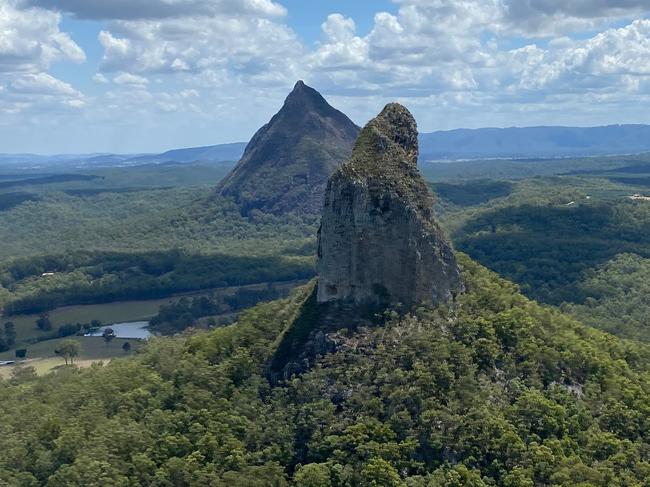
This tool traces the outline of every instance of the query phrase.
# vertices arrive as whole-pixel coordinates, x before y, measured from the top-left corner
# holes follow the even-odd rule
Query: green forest
[[[294,280],[312,276],[314,239],[317,223],[315,219],[298,216],[277,217],[261,213],[245,219],[231,201],[213,198],[212,179],[222,177],[230,166],[178,165],[97,170],[90,175],[41,176],[29,174],[11,182],[21,185],[22,193],[7,193],[6,205],[0,210],[0,237],[4,243],[0,250],[0,303],[6,315],[40,312],[67,305],[97,303],[128,299],[150,299],[203,289],[261,282]],[[159,187],[147,187],[154,179]]]
[[[495,183],[489,180],[446,184],[460,187],[450,192],[443,184],[437,205],[443,221],[457,248],[469,254],[472,258],[518,284],[524,294],[539,301],[558,306],[590,325],[623,337],[650,340],[650,330],[644,317],[650,315],[650,303],[642,297],[647,286],[643,271],[645,260],[650,257],[650,203],[634,200],[627,196],[642,190],[636,186],[629,187],[601,179],[600,173],[595,177],[569,177],[535,178],[513,183],[506,195],[495,193]],[[635,272],[630,272],[631,263],[638,264]],[[477,198],[485,201],[479,205],[472,204]]]
[[[214,0],[0,0],[0,477],[0,487],[650,487],[650,4],[650,0],[386,0],[382,1]]]
[[[166,252],[131,253],[76,252],[63,255],[25,258],[12,261],[0,270],[0,284],[12,294],[5,302],[5,315],[10,316],[16,314],[32,314],[74,304],[87,304],[126,300],[152,299],[190,291],[274,281],[289,281],[313,277],[313,259],[309,257],[283,257],[275,255],[255,257],[221,254],[202,255],[173,250]]]
[[[62,306],[112,302],[127,299],[153,299],[218,287],[311,278],[318,219],[294,215],[279,217],[258,212],[243,218],[232,201],[214,198],[213,185],[231,166],[187,164],[89,170],[77,175],[71,170],[57,177],[33,173],[3,178],[13,184],[0,192],[0,236],[4,243],[0,250],[0,303],[8,320],[16,313],[42,313]],[[648,259],[648,213],[650,206],[645,201],[632,201],[627,196],[644,190],[636,181],[646,175],[649,166],[642,155],[631,158],[594,158],[566,161],[490,161],[447,164],[424,163],[421,167],[437,197],[436,210],[456,246],[486,266],[517,283],[527,296],[563,308],[585,323],[627,338],[650,339],[650,331],[644,319],[650,312],[643,296],[643,271],[625,275],[616,264],[628,258]],[[483,171],[468,170],[463,179],[462,165]],[[574,174],[559,176],[568,166]],[[607,279],[608,286],[598,285],[597,280]]]
[[[461,258],[468,290],[455,308],[421,309],[406,317],[389,316],[385,326],[340,332],[342,346],[305,374],[271,387],[264,371],[276,345],[276,338],[294,317],[311,288],[300,288],[289,299],[260,305],[244,313],[237,324],[179,339],[155,339],[139,356],[84,370],[69,367],[45,378],[36,378],[28,368],[18,369],[9,380],[0,383],[0,483],[19,486],[176,486],[180,485],[243,486],[492,486],[644,486],[650,476],[649,437],[650,349],[586,327],[564,314],[526,299],[510,284],[468,259]]]
[[[199,184],[201,168],[163,168],[164,187],[149,187],[152,168],[113,170],[98,176],[9,188],[0,216],[0,234],[6,243],[0,263],[0,296],[7,324],[1,336],[5,349],[22,336],[32,337],[28,353],[50,357],[43,363],[18,365],[0,379],[0,486],[97,486],[266,485],[327,486],[643,486],[650,476],[648,406],[650,349],[641,343],[650,339],[648,317],[649,204],[627,198],[643,188],[613,179],[639,176],[639,171],[611,172],[611,160],[596,165],[594,174],[522,178],[512,173],[501,179],[436,180],[432,185],[441,222],[459,249],[516,284],[501,279],[467,257],[461,257],[468,291],[455,308],[419,309],[411,315],[386,314],[382,326],[338,331],[339,348],[304,374],[272,386],[266,375],[284,329],[295,319],[312,287],[299,288],[288,298],[241,311],[262,300],[279,299],[293,281],[312,277],[317,221],[293,215],[279,217],[258,213],[244,219],[230,202],[213,198],[210,186]],[[163,301],[151,320],[153,329],[176,335],[193,326],[193,332],[143,343],[74,337],[91,319],[87,312],[67,312],[61,316],[84,316],[85,322],[62,321],[50,331],[29,330],[22,313],[37,313],[34,325],[63,306],[166,297],[190,290],[203,294]],[[111,360],[88,368],[63,364],[78,361],[68,350],[88,360]],[[120,306],[142,313],[153,306],[144,301]],[[641,341],[620,340],[592,328]],[[59,366],[43,377],[53,359]]]

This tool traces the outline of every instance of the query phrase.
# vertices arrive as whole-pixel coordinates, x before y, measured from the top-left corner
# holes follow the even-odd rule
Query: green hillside
[[[157,340],[136,358],[116,360],[84,371],[68,368],[41,379],[31,378],[26,370],[0,385],[0,485],[47,486],[222,486],[487,486],[644,486],[650,476],[650,349],[585,327],[565,315],[527,300],[510,284],[461,255],[468,290],[455,309],[422,309],[404,318],[389,315],[384,326],[337,333],[338,351],[320,359],[311,371],[286,383],[270,386],[264,372],[282,330],[290,324],[311,287],[302,288],[289,299],[261,305],[245,313],[238,324],[184,339]]]

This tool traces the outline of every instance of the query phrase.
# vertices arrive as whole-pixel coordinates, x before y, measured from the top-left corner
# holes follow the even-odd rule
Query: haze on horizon
[[[412,109],[423,132],[464,127],[552,125],[595,125],[650,122],[650,6],[646,0],[397,0],[365,1],[239,0],[0,0],[0,152],[64,153],[95,152],[156,152],[172,148],[245,141],[274,113],[298,78],[318,89],[335,106],[361,125],[388,101],[397,100]]]

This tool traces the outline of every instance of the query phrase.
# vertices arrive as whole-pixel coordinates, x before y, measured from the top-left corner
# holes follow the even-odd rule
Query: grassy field
[[[243,288],[253,290],[265,288],[266,283],[251,285],[210,289],[195,293],[184,294],[162,299],[130,301],[121,301],[101,304],[61,307],[50,312],[49,317],[52,324],[52,331],[42,332],[34,324],[40,315],[18,315],[2,318],[0,324],[11,321],[16,325],[17,341],[13,349],[0,354],[0,360],[13,360],[15,356],[15,349],[27,348],[29,357],[35,361],[29,365],[37,365],[49,370],[63,360],[56,358],[54,365],[47,361],[41,363],[42,360],[51,360],[56,356],[54,351],[63,339],[52,339],[33,343],[29,341],[54,333],[63,324],[89,323],[93,320],[98,320],[107,325],[126,322],[147,321],[158,313],[160,306],[170,304],[183,297],[191,298],[199,296],[220,294],[231,295],[238,289]],[[82,348],[79,360],[101,360],[123,355],[122,346],[125,340],[131,342],[132,350],[136,350],[140,344],[137,340],[115,339],[107,348],[101,337],[82,337],[74,336],[70,338],[80,341]],[[305,281],[291,281],[276,284],[277,288],[287,292],[297,285],[303,284]],[[12,367],[0,367],[0,374],[9,375]]]
[[[49,316],[54,330],[58,327],[68,323],[87,323],[93,320],[98,320],[106,324],[134,321],[146,321],[157,313],[161,305],[169,304],[178,298],[171,298],[135,301],[125,301],[91,305],[72,306],[59,308],[50,312]],[[17,339],[18,343],[41,336],[45,333],[36,328],[35,321],[40,317],[37,315],[17,315],[3,318],[2,322],[12,321],[16,325]],[[205,293],[197,293],[200,295]]]
[[[52,311],[49,315],[53,325],[53,331],[47,332],[40,332],[34,324],[39,315],[20,315],[3,318],[2,322],[13,321],[16,326],[17,336],[17,343],[14,349],[0,354],[0,360],[15,360],[15,348],[27,348],[27,365],[34,366],[39,373],[45,373],[65,362],[53,352],[64,338],[47,340],[32,344],[26,341],[54,332],[57,327],[67,323],[86,323],[96,319],[106,324],[135,321],[146,321],[157,313],[161,305],[169,304],[179,297],[165,299],[117,302],[102,304],[64,307]],[[79,341],[81,346],[81,351],[78,359],[80,364],[89,364],[93,361],[104,360],[125,355],[121,346],[127,341],[131,343],[132,353],[142,345],[139,340],[115,338],[107,347],[101,337],[85,337],[73,336],[67,338]],[[0,366],[0,377],[9,377],[14,366]],[[204,294],[198,293],[191,296]]]
[[[88,366],[94,362],[109,360],[113,358],[127,356],[122,347],[125,342],[129,342],[132,348],[129,354],[133,354],[137,349],[141,347],[143,342],[135,339],[124,339],[116,338],[107,346],[102,337],[81,337],[76,336],[65,338],[79,341],[81,348],[79,356],[75,359],[75,363],[80,366]],[[28,346],[27,360],[13,366],[0,366],[0,377],[6,378],[10,377],[11,373],[16,366],[33,366],[40,375],[44,374],[65,363],[63,359],[56,356],[54,351],[63,339],[55,339],[41,342]],[[14,352],[8,352],[0,353],[0,360],[14,360]]]
[[[147,321],[158,313],[160,306],[170,304],[183,297],[190,298],[214,294],[231,295],[239,288],[254,290],[264,288],[266,283],[227,287],[212,289],[207,289],[199,292],[183,294],[161,299],[145,300],[121,301],[99,304],[70,306],[58,308],[49,312],[49,316],[53,331],[64,324],[88,323],[94,320],[98,320],[105,324],[111,324],[138,321]],[[15,315],[1,318],[0,324],[10,321],[16,325],[17,341],[18,345],[27,341],[42,336],[45,332],[40,331],[36,326],[35,322],[40,317],[37,313],[27,315]],[[283,283],[276,283],[275,286],[279,289],[289,290],[296,286],[304,283],[304,281],[291,281]]]

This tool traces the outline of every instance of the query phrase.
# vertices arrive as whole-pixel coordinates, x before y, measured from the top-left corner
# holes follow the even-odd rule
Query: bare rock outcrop
[[[408,308],[418,304],[437,304],[450,301],[464,288],[453,252],[433,216],[433,197],[417,168],[418,148],[418,136],[416,123],[409,111],[401,105],[393,103],[389,105],[361,131],[351,157],[331,177],[327,186],[319,236],[317,269],[318,279],[317,302],[322,303],[340,302],[374,306],[401,305]]]
[[[327,185],[318,242],[317,281],[295,319],[285,330],[269,365],[269,377],[274,380],[290,377],[309,368],[316,357],[337,350],[336,332],[344,328],[350,330],[362,325],[375,325],[381,322],[381,312],[387,309],[408,312],[415,306],[448,303],[465,289],[453,250],[435,220],[433,213],[433,197],[417,168],[418,144],[416,123],[407,109],[397,104],[390,104],[361,131],[350,159],[335,171]]]

